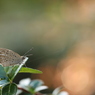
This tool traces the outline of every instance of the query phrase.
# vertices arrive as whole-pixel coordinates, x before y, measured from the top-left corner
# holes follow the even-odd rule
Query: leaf
[[[28,73],[41,74],[43,72],[35,69],[30,68],[22,67],[19,72],[20,73]]]
[[[65,91],[61,91],[58,95],[69,95],[69,93]]]
[[[18,73],[21,68],[22,68],[23,64],[19,64],[21,65],[16,65],[12,66],[4,67],[4,69],[9,79],[12,81],[14,78]]]
[[[38,86],[40,87],[36,87],[34,91],[37,92],[41,91],[42,90],[48,89],[48,87],[46,86]]]
[[[13,83],[5,85],[2,89],[2,93],[1,91],[2,95],[16,95],[17,91],[17,85]]]
[[[63,87],[61,86],[57,88],[52,92],[52,95],[58,95],[58,94],[61,90]]]
[[[8,78],[6,72],[5,73],[4,69],[2,65],[0,65],[0,86],[1,86],[6,83],[8,83]]]
[[[7,66],[9,67],[4,67],[4,69],[9,79],[12,80],[14,76],[16,71],[19,66]]]
[[[41,80],[37,79],[33,80],[32,80],[29,85],[30,87],[35,88],[36,88],[43,85],[45,83]]]

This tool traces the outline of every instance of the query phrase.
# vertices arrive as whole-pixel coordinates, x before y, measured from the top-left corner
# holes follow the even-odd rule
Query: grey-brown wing
[[[17,58],[21,57],[20,56],[19,54],[11,50],[3,48],[0,48],[0,54],[2,54],[6,55],[10,57]]]
[[[20,55],[16,53],[11,50],[2,48],[0,48],[0,64],[2,64],[4,66],[8,66],[12,65],[19,64],[19,63],[21,60],[21,56]]]

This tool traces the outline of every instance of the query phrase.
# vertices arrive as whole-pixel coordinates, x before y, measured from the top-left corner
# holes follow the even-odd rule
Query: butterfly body
[[[4,66],[10,66],[18,64],[25,63],[27,61],[28,57],[24,56],[21,56],[17,53],[11,50],[3,48],[0,48],[0,64],[2,64]]]

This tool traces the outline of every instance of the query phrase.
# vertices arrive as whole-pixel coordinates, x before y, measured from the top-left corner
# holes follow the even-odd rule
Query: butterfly
[[[0,48],[0,64],[2,64],[4,66],[13,66],[19,64],[25,64],[25,63],[28,59],[28,57],[26,56],[21,56],[17,53],[11,50],[4,48]]]

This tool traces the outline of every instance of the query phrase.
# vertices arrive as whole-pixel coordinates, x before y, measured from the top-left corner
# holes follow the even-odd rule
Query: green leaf
[[[2,95],[16,95],[17,89],[17,85],[13,83],[5,85],[2,89],[2,93],[1,91]]]
[[[32,80],[29,85],[30,87],[35,88],[36,88],[43,85],[45,83],[41,80],[37,79],[33,80]]]
[[[5,73],[4,69],[2,65],[0,65],[0,85],[2,85],[6,83],[8,83],[8,78],[6,72]]]
[[[41,74],[43,72],[35,69],[30,68],[22,67],[19,72],[20,73],[28,73]]]
[[[3,76],[1,75],[6,76],[6,71],[5,73],[4,69],[2,65],[0,65],[0,76]]]
[[[12,66],[4,67],[4,69],[9,79],[12,81],[14,78],[18,73],[21,68],[22,68],[23,64],[18,65]]]

